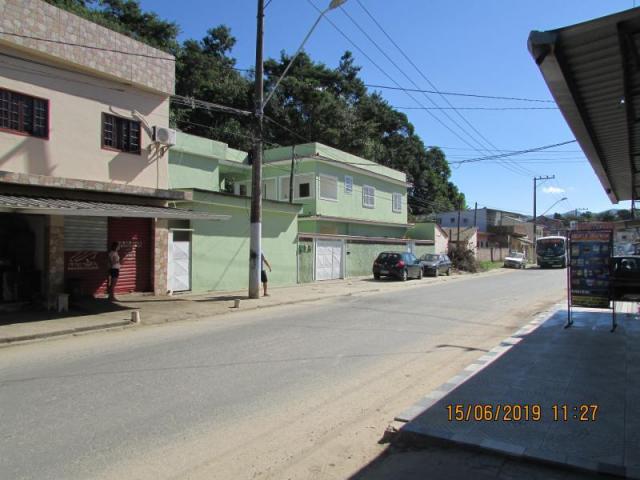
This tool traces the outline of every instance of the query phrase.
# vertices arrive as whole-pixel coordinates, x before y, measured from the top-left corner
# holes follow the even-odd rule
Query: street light
[[[543,216],[556,205],[561,202],[564,201],[568,200],[568,198],[566,197],[564,197],[558,200],[547,209],[541,216]]]
[[[288,72],[293,63],[304,47],[307,41],[315,29],[326,13],[343,5],[348,0],[332,0],[327,8],[319,13],[320,14],[291,59],[269,94],[263,103],[263,108],[266,106],[274,94],[279,85]]]
[[[347,0],[332,0],[327,8],[322,11],[310,30],[305,37],[302,43],[277,81],[267,98],[263,101],[264,92],[263,83],[263,41],[264,19],[264,0],[258,0],[256,47],[255,88],[255,111],[256,123],[255,140],[253,146],[250,222],[249,281],[248,293],[250,298],[254,299],[259,297],[261,275],[260,275],[262,252],[261,242],[262,228],[262,173],[263,127],[264,106],[268,103],[280,83],[288,71],[316,27],[327,12],[344,4]]]

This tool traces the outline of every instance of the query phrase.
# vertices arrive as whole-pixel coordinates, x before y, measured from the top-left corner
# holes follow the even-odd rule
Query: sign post
[[[589,231],[569,231],[569,245],[568,286],[568,317],[565,329],[573,325],[572,312],[572,307],[611,309],[610,280],[610,259],[612,252],[612,230],[593,230]],[[617,326],[615,316],[615,303],[612,314],[612,333]]]

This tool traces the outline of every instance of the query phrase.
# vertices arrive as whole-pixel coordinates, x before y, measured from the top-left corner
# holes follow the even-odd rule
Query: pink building
[[[168,219],[188,219],[205,215],[168,208],[168,202],[184,199],[185,193],[168,190],[168,148],[171,143],[171,132],[168,128],[169,103],[174,87],[174,57],[38,0],[6,0],[0,3],[0,95],[0,302],[25,301],[50,297],[59,293],[98,294],[104,292],[107,269],[107,246],[114,241],[119,242],[122,267],[119,292],[144,291],[165,293],[167,289]]]

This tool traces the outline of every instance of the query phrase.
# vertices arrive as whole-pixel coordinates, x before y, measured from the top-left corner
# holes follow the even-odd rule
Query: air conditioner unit
[[[164,145],[171,146],[176,145],[176,131],[170,128],[154,126],[153,129],[153,141]]]

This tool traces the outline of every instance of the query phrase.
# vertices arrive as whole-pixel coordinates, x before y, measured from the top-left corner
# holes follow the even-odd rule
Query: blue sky
[[[461,0],[454,2],[447,0],[359,0],[439,91],[550,100],[551,96],[527,49],[526,42],[530,31],[554,29],[631,8],[633,0]],[[598,211],[612,207],[591,167],[575,143],[542,153],[514,157],[508,166],[487,162],[462,165],[452,169],[452,179],[466,195],[468,203],[528,213],[532,211],[532,176],[537,175],[555,175],[557,179],[541,183],[538,192],[538,214],[565,196],[550,212],[582,208]],[[487,149],[518,150],[572,140],[573,136],[558,110],[458,110],[464,119],[453,111],[406,109],[407,115],[426,145],[440,145],[451,162],[488,155]],[[343,7],[409,78],[403,75],[339,9],[329,12],[328,17],[388,75],[383,73],[324,19],[305,46],[313,59],[334,67],[345,50],[353,50],[357,65],[362,66],[361,76],[367,84],[413,86],[410,79],[423,89],[431,89],[429,84],[403,57],[355,0],[349,0]],[[222,24],[228,24],[237,40],[233,55],[238,59],[238,67],[252,67],[255,59],[255,26],[256,0],[211,1],[203,0],[142,0],[142,6],[178,23],[182,29],[181,38],[202,38],[208,28]],[[330,0],[272,0],[265,13],[265,57],[277,57],[282,49],[291,54],[297,48],[318,15],[309,2],[323,8]],[[553,103],[505,101],[448,96],[449,102],[457,108],[554,107]],[[380,90],[389,103],[398,107],[419,107],[417,102],[402,91]],[[449,106],[437,95],[426,96],[413,94],[423,106]],[[458,125],[446,118],[445,111]],[[628,208],[628,201],[617,206]]]

